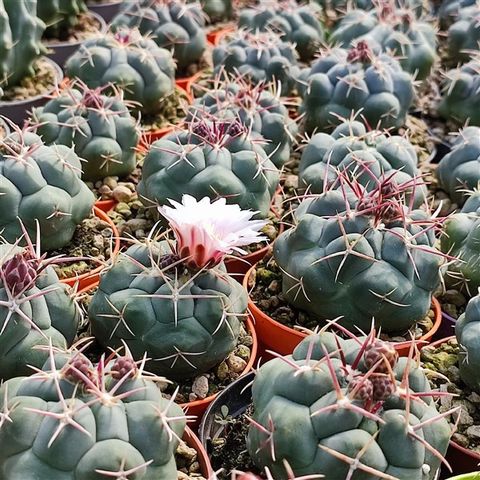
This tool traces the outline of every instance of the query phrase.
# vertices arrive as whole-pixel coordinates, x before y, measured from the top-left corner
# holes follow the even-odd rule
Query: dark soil
[[[176,74],[176,79],[190,77],[196,74],[201,71],[208,70],[212,70],[212,60],[211,56],[213,47],[208,44],[207,43],[207,47],[203,55],[198,62],[194,62],[187,67],[182,69],[177,69]]]
[[[454,394],[456,396],[448,396],[439,398],[439,412],[443,413],[457,406],[461,408],[457,431],[452,435],[452,440],[463,447],[480,454],[480,395],[472,390],[462,382],[459,374],[458,361],[458,353],[459,349],[456,339],[452,339],[436,347],[424,347],[421,358],[424,367],[434,373],[426,372],[433,389]],[[454,428],[458,413],[447,418],[448,422]],[[448,381],[435,375],[435,372],[447,377]]]
[[[272,256],[265,258],[257,264],[257,267],[254,273],[254,277],[249,279],[249,285],[250,297],[258,307],[276,321],[291,328],[314,330],[319,324],[318,320],[311,318],[308,314],[293,307],[287,302],[282,292],[282,274],[280,269],[276,264]],[[387,340],[395,342],[402,342],[411,340],[411,333],[415,338],[419,338],[430,330],[433,326],[434,311],[430,309],[425,319],[414,325],[409,331],[399,335],[391,336],[384,334],[381,335],[382,340]]]
[[[252,416],[253,407],[249,406],[245,412],[237,417],[230,417],[227,406],[222,406],[222,413],[216,416],[215,421],[218,425],[217,429],[212,432],[212,439],[208,441],[207,449],[212,465],[214,472],[223,468],[218,477],[219,480],[230,480],[230,472],[233,470],[248,471],[259,474],[259,470],[254,465],[250,457],[246,448],[246,439],[249,427],[249,423],[246,416]]]
[[[72,28],[63,28],[59,29],[54,26],[46,30],[43,41],[47,44],[53,44],[61,42],[66,42],[73,43],[82,41],[100,32],[101,25],[100,22],[89,12],[79,14],[77,23]]]
[[[4,88],[3,91],[2,101],[17,101],[29,99],[35,96],[42,95],[47,95],[51,93],[55,87],[58,79],[56,70],[52,65],[44,59],[39,59],[34,67],[35,72],[33,76],[23,78],[20,84],[16,86],[8,87]]]
[[[111,257],[111,244],[112,230],[109,224],[98,218],[92,214],[89,218],[85,219],[77,228],[71,241],[65,247],[49,252],[49,256],[63,255],[67,257],[85,257],[92,258],[92,260],[82,260],[75,262],[67,262],[56,265],[54,267],[60,279],[74,277],[88,272],[96,268]]]

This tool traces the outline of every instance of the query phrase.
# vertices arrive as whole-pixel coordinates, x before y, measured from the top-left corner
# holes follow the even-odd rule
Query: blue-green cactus
[[[337,44],[345,48],[353,47],[357,41],[363,40],[367,41],[370,47],[377,53],[384,52],[390,53],[398,58],[400,64],[404,70],[412,74],[418,79],[422,80],[428,77],[434,64],[438,57],[436,51],[437,45],[435,28],[430,24],[423,21],[417,21],[410,10],[396,8],[387,3],[372,11],[354,10],[347,12],[336,26],[330,37],[331,44]]]
[[[35,236],[38,224],[42,233],[42,247],[46,250],[61,248],[70,242],[77,226],[91,214],[95,196],[81,180],[81,161],[73,150],[63,145],[45,146],[38,135],[27,131],[23,132],[15,131],[0,142],[0,195],[2,206],[0,217],[0,228],[3,238],[13,243],[23,234],[18,218],[22,221],[31,237]]]
[[[125,342],[135,359],[141,359],[145,354],[150,360],[149,369],[153,372],[176,379],[192,377],[206,372],[224,360],[235,348],[240,331],[241,319],[245,316],[247,305],[247,294],[239,283],[227,275],[223,263],[214,268],[203,268],[197,272],[189,269],[167,242],[134,245],[102,276],[99,287],[90,304],[89,311],[93,334],[102,345],[117,348]]]
[[[232,0],[200,0],[201,5],[203,10],[207,17],[208,22],[213,24],[219,22],[230,20],[233,16],[233,7]]]
[[[471,294],[475,294],[480,287],[480,192],[476,191],[468,198],[460,212],[449,217],[445,222],[443,234],[441,238],[441,250],[457,259],[449,264],[447,275],[460,284],[465,286],[467,290]]]
[[[59,348],[67,348],[76,336],[81,316],[67,285],[60,283],[53,266],[57,261],[38,256],[31,243],[26,248],[22,248],[17,245],[0,244],[0,376],[2,380],[31,373],[31,367],[41,368],[48,354],[38,347],[52,345]]]
[[[88,11],[85,0],[37,0],[37,15],[47,26],[46,34],[50,37],[57,37],[63,34],[71,28],[76,26],[79,21],[79,15]]]
[[[339,317],[339,323],[353,331],[357,328],[367,331],[373,322],[384,332],[391,333],[404,332],[427,315],[430,308],[432,295],[439,284],[443,254],[435,248],[435,231],[437,221],[425,210],[407,208],[402,197],[410,187],[406,185],[406,190],[387,177],[381,180],[374,190],[367,192],[359,182],[348,182],[355,193],[355,200],[342,188],[330,191],[302,202],[296,212],[296,225],[279,236],[274,243],[274,257],[282,272],[282,291],[288,302],[320,322]]]
[[[4,480],[26,479],[71,480],[102,480],[106,478],[145,480],[154,479],[177,480],[177,470],[174,455],[185,428],[186,419],[180,406],[164,398],[154,379],[147,376],[129,356],[118,356],[109,362],[102,357],[98,365],[93,365],[83,353],[75,349],[63,353],[50,348],[49,357],[42,368],[29,377],[18,377],[3,383],[0,389],[0,401],[9,421],[0,422],[0,441],[4,447],[0,455],[0,470]]]
[[[477,4],[468,6],[459,10],[454,23],[448,28],[447,47],[449,56],[456,64],[460,61],[465,62],[469,61],[473,52],[477,52],[479,48],[480,36],[480,5]]]
[[[455,332],[458,343],[460,347],[459,358],[459,363],[460,375],[463,382],[476,392],[480,392],[480,377],[479,373],[480,363],[480,335],[480,293],[479,293],[468,302],[465,312],[460,316],[455,324]]]
[[[471,61],[457,68],[451,70],[446,73],[442,88],[442,96],[438,111],[443,118],[454,122],[462,126],[466,124],[476,126],[480,126],[480,55],[474,57]]]
[[[0,86],[15,86],[24,78],[35,74],[34,65],[45,51],[41,42],[41,38],[45,29],[45,24],[36,16],[37,0],[0,0]]]
[[[81,80],[90,88],[102,87],[111,83],[125,92],[125,99],[140,103],[142,114],[154,114],[162,111],[166,98],[174,93],[175,85],[175,65],[170,52],[160,47],[152,40],[143,36],[136,30],[119,29],[116,33],[111,33],[85,41],[77,52],[70,57],[66,64],[66,73],[71,78],[77,78]]]
[[[186,3],[182,0],[143,0],[132,2],[128,0],[124,2],[121,12],[112,20],[112,28],[117,29],[123,27],[138,28],[143,35],[151,36],[158,46],[172,51],[173,56],[177,63],[177,68],[183,71],[193,63],[199,62],[207,46],[207,41],[204,29],[205,21],[201,6],[198,2]]]
[[[294,0],[269,0],[253,7],[244,9],[239,12],[238,26],[249,29],[253,31],[266,31],[271,30],[280,33],[283,39],[294,44],[301,60],[306,61],[311,60],[324,40],[324,32],[323,27],[320,21],[321,9],[313,3],[308,3],[304,5],[300,5]]]
[[[189,123],[186,128],[172,133],[152,144],[143,164],[142,177],[137,188],[140,197],[147,206],[156,205],[165,205],[169,199],[179,201],[185,193],[199,200],[206,196],[212,199],[224,197],[231,204],[238,204],[242,209],[258,211],[258,215],[264,218],[268,216],[272,199],[279,182],[279,172],[262,147],[249,136],[245,126],[236,120],[229,121],[202,119]]]
[[[140,135],[137,120],[129,113],[129,104],[123,100],[123,94],[108,86],[116,94],[106,96],[101,88],[95,89],[89,89],[83,82],[78,81],[61,91],[59,96],[52,99],[43,107],[34,109],[32,116],[32,121],[36,126],[36,133],[41,136],[44,143],[48,145],[56,144],[72,147],[77,155],[84,160],[82,167],[82,176],[85,180],[96,181],[108,176],[125,176],[132,172],[136,165],[135,149],[138,143]]]
[[[441,160],[436,171],[437,177],[440,185],[448,194],[453,201],[460,205],[464,203],[469,191],[478,188],[480,181],[480,127],[467,127],[462,130],[452,146],[452,150],[446,155]]]
[[[439,18],[441,27],[448,28],[456,19],[460,10],[466,7],[473,6],[476,2],[476,0],[443,0],[438,10],[437,14]]]
[[[371,10],[378,6],[378,2],[374,0],[315,0],[315,2],[320,4],[325,10],[336,10],[343,16],[347,10],[352,9]],[[420,18],[424,12],[430,10],[430,5],[423,0],[395,0],[394,4],[396,8],[408,8],[414,13],[417,18]]]
[[[334,48],[323,55],[300,75],[299,84],[300,93],[303,99],[300,111],[305,115],[305,130],[310,133],[316,129],[325,130],[331,129],[356,114],[372,128],[398,128],[405,124],[407,112],[413,101],[414,95],[413,78],[409,73],[405,72],[394,58],[386,54],[374,55],[367,42],[361,41],[351,50]]]
[[[430,390],[426,375],[413,358],[398,358],[392,345],[370,336],[345,340],[329,332],[308,336],[298,345],[291,356],[276,358],[261,366],[255,378],[252,389],[254,412],[247,440],[248,451],[256,465],[261,468],[268,467],[276,480],[286,480],[294,476],[287,475],[285,464],[289,466],[295,477],[310,478],[317,474],[324,474],[328,480],[342,480],[346,478],[372,480],[383,478],[409,480],[431,480],[435,478],[452,432],[446,420],[437,411],[434,401],[436,394]]]
[[[357,121],[348,121],[335,128],[332,134],[318,133],[311,138],[303,150],[299,166],[299,186],[308,190],[309,193],[318,194],[328,189],[341,187],[338,175],[346,175],[360,183],[369,191],[376,187],[376,180],[388,175],[399,184],[411,181],[416,184],[414,205],[419,206],[426,201],[426,188],[420,178],[417,155],[414,147],[405,137],[397,136],[389,136],[384,132],[376,130],[368,131],[362,123]]]
[[[277,84],[281,95],[289,95],[296,86],[296,79],[299,74],[299,68],[297,64],[297,56],[294,45],[281,39],[280,35],[271,31],[263,32],[252,32],[245,30],[239,30],[225,38],[221,44],[214,48],[213,53],[214,74],[218,75],[223,72],[238,74],[248,77],[253,84],[273,82]]]
[[[228,121],[239,120],[249,130],[260,135],[265,141],[262,146],[276,167],[280,168],[290,159],[291,149],[298,131],[297,123],[289,117],[288,110],[272,87],[262,83],[253,86],[248,80],[241,76],[224,76],[216,79],[215,86],[201,97],[196,99],[194,103],[190,108],[189,118],[204,118],[209,119],[212,115]]]

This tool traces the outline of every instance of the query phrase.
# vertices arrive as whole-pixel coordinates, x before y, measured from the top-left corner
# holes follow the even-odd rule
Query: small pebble
[[[198,399],[203,399],[207,396],[209,389],[209,385],[208,378],[204,375],[202,375],[195,378],[192,385],[192,393],[196,395]]]
[[[118,181],[118,177],[112,177],[108,176],[110,177],[105,177],[103,181],[104,185],[108,186],[111,190],[114,190],[117,186],[118,184],[117,179]]]
[[[230,354],[228,358],[227,359],[227,363],[231,370],[235,373],[240,373],[244,371],[247,365],[247,362],[243,359],[236,355]]]
[[[113,189],[112,195],[115,200],[119,202],[127,202],[131,199],[132,195],[132,191],[128,188],[122,185],[119,185]]]

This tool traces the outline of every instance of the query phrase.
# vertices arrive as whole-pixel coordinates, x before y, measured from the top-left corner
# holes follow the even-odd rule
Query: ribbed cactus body
[[[38,123],[37,134],[41,136],[44,143],[48,145],[57,144],[74,148],[76,154],[83,159],[82,166],[82,176],[85,180],[96,181],[108,176],[125,176],[132,172],[136,165],[135,150],[139,140],[139,130],[137,126],[137,120],[130,114],[127,106],[120,96],[113,98],[91,90],[87,88],[83,90],[71,88],[51,100],[43,107],[33,110],[33,121]]]
[[[195,2],[191,3],[186,3],[181,0],[142,0],[138,2],[125,1],[121,12],[112,20],[112,26],[115,30],[120,27],[138,28],[142,34],[150,36],[159,47],[171,50],[177,63],[177,68],[181,70],[200,60],[206,48],[207,42],[204,29],[205,23],[200,4]]]
[[[34,64],[40,57],[44,51],[40,40],[45,29],[43,22],[36,16],[37,0],[0,0],[0,85],[16,86],[25,76],[34,76]]]
[[[344,340],[327,332],[305,338],[289,357],[273,359],[260,367],[253,383],[253,418],[263,429],[254,424],[249,427],[247,446],[250,455],[259,468],[268,467],[276,480],[285,480],[293,477],[286,474],[285,460],[296,477],[321,474],[330,480],[343,480],[348,477],[369,480],[381,478],[396,478],[404,480],[429,480],[434,479],[441,460],[432,454],[432,447],[441,456],[446,452],[451,431],[445,419],[439,416],[431,397],[423,396],[418,400],[406,402],[404,394],[398,391],[405,371],[409,381],[406,388],[418,392],[430,392],[427,377],[412,359],[401,358],[393,365],[394,379],[382,373],[374,373],[367,377],[366,355],[362,355],[360,348],[364,339]],[[382,399],[369,405],[372,398],[378,397],[378,391],[367,391],[367,386],[385,381],[390,391],[385,393]],[[433,421],[423,426],[419,424],[435,417]],[[350,401],[357,409],[348,408]],[[375,415],[369,414],[374,405]],[[357,355],[362,359],[356,364]],[[338,384],[336,391],[333,378]]]
[[[441,247],[442,251],[451,255],[457,259],[448,266],[449,275],[462,284],[464,281],[468,290],[474,296],[480,286],[480,192],[475,192],[468,198],[460,212],[453,215],[447,219],[444,228],[444,234],[441,238]]]
[[[440,185],[448,194],[453,201],[460,205],[464,202],[469,191],[478,188],[480,180],[480,127],[468,127],[463,129],[454,143],[450,152],[442,158],[436,171],[438,180]]]
[[[323,8],[337,10],[340,14],[344,14],[349,9],[354,8],[368,11],[373,9],[378,6],[378,2],[370,0],[315,0],[316,3],[320,4]],[[416,18],[419,18],[425,10],[429,11],[430,5],[423,0],[395,0],[393,3],[396,8],[409,8],[414,14]]]
[[[241,209],[259,211],[259,216],[264,218],[268,216],[272,198],[279,181],[279,172],[262,148],[243,134],[225,135],[219,144],[217,139],[208,140],[199,129],[197,134],[190,131],[177,131],[155,142],[144,159],[142,178],[137,188],[140,197],[146,205],[165,205],[168,199],[180,201],[184,194],[189,194],[199,200],[206,196],[212,199],[225,197],[228,203],[238,204]],[[226,129],[229,121],[217,126]]]
[[[213,115],[228,121],[239,120],[252,132],[260,135],[265,141],[262,146],[265,151],[277,168],[281,168],[284,163],[289,160],[293,141],[298,131],[297,124],[289,118],[289,112],[278,96],[273,94],[267,89],[256,91],[252,88],[249,95],[248,88],[242,83],[236,84],[234,79],[227,86],[206,92],[203,96],[197,99],[190,110],[190,117],[201,118]]]
[[[352,10],[345,15],[336,26],[331,36],[332,43],[347,48],[352,46],[358,41],[363,40],[367,41],[371,48],[378,53],[383,52],[390,52],[398,58],[400,64],[404,70],[414,75],[418,79],[422,80],[429,76],[432,67],[437,58],[436,47],[437,49],[436,33],[434,27],[428,23],[409,18],[410,11],[404,10],[396,10],[384,14],[379,10],[366,12],[362,10]]]
[[[296,86],[295,82],[299,72],[294,44],[283,41],[280,36],[272,32],[249,32],[240,30],[234,35],[229,36],[218,46],[214,48],[213,53],[214,74],[219,75],[224,71],[232,74],[239,73],[249,78],[252,84],[271,82],[277,84],[281,95],[289,95]]]
[[[0,440],[4,446],[0,455],[0,471],[4,480],[28,479],[71,480],[101,480],[105,478],[119,478],[177,480],[177,471],[174,454],[185,427],[185,421],[181,408],[163,397],[155,382],[134,372],[130,378],[128,374],[114,369],[121,362],[132,365],[130,359],[119,358],[105,366],[94,366],[80,352],[75,355],[54,356],[45,363],[42,370],[29,377],[18,377],[3,384],[0,390],[0,401],[10,409],[9,420],[0,426]],[[97,374],[97,369],[101,369],[101,378]]]
[[[444,119],[453,121],[461,126],[466,125],[480,126],[480,57],[454,69],[448,71],[445,77],[442,88],[442,99],[438,109],[439,113]]]
[[[398,185],[407,182],[419,183],[414,192],[416,207],[426,200],[426,189],[419,177],[418,161],[415,149],[406,138],[399,136],[388,136],[379,130],[368,131],[362,123],[357,121],[349,121],[337,127],[331,134],[320,133],[313,135],[303,150],[299,168],[299,183],[301,188],[307,189],[309,193],[319,194],[330,188],[340,188],[338,176],[345,174],[351,179],[355,178],[359,182],[368,190],[375,188],[375,178],[379,179],[385,176],[392,176]]]
[[[80,49],[66,62],[66,73],[71,78],[77,78],[81,80],[90,88],[102,87],[110,83],[125,91],[125,99],[139,102],[142,113],[149,114],[155,114],[162,110],[165,98],[174,93],[175,83],[175,67],[171,53],[165,49],[158,47],[154,41],[140,35],[137,30],[119,30],[116,34],[111,33],[85,41]]]
[[[0,226],[3,238],[12,243],[23,235],[18,218],[22,221],[31,237],[35,237],[38,222],[42,237],[42,249],[49,250],[64,247],[71,239],[77,226],[90,214],[94,201],[94,195],[81,180],[81,162],[77,155],[69,148],[63,145],[45,146],[37,134],[29,133],[20,134],[16,132],[6,138],[0,148],[0,202],[2,206],[0,216]]]
[[[420,209],[407,212],[403,209],[390,219],[389,201],[385,199],[384,212],[374,212],[378,207],[370,207],[368,201],[360,208],[360,202],[346,204],[343,190],[333,190],[313,199],[306,200],[297,208],[297,224],[279,236],[274,243],[274,257],[282,272],[282,290],[288,302],[295,307],[308,313],[310,317],[322,321],[341,317],[339,322],[355,332],[357,327],[365,331],[369,329],[373,319],[382,332],[401,332],[409,329],[414,323],[423,319],[430,308],[432,294],[439,283],[439,270],[442,260],[433,247],[435,240],[434,233],[423,226],[428,220],[427,214]],[[402,216],[409,219],[404,223]]]
[[[480,292],[468,302],[465,312],[460,316],[455,324],[455,332],[458,343],[460,347],[459,358],[459,366],[461,379],[472,389],[477,392],[480,392],[480,378],[479,374],[480,364],[480,345],[479,341],[480,327]]]
[[[373,54],[367,44],[360,45],[355,51],[336,48],[327,53],[312,64],[311,68],[305,69],[300,76],[299,87],[302,98],[301,113],[305,114],[305,128],[308,133],[316,129],[325,130],[331,129],[357,113],[372,128],[398,128],[404,124],[408,110],[414,99],[413,79],[410,74],[404,71],[395,59],[385,54],[380,54],[374,61],[370,59]]]
[[[0,300],[2,304],[0,308],[0,379],[6,379],[32,373],[31,366],[41,368],[48,354],[38,347],[48,347],[50,342],[54,347],[65,348],[71,344],[76,334],[80,319],[79,313],[66,285],[61,283],[52,267],[48,266],[37,275],[34,261],[19,247],[3,243],[0,247]]]
[[[85,0],[37,0],[37,12],[38,16],[47,26],[47,34],[54,36],[61,32],[73,27],[78,23],[80,14],[87,11],[87,6]]]
[[[455,18],[455,22],[448,28],[447,45],[449,57],[456,63],[460,61],[466,62],[470,60],[472,52],[478,51],[478,45],[480,41],[480,5],[475,4],[459,9]]]
[[[214,23],[231,19],[233,15],[233,9],[232,0],[201,0],[201,5],[204,12],[207,16],[210,23]]]
[[[295,44],[296,49],[301,59],[306,61],[312,58],[315,53],[324,39],[324,33],[322,25],[319,19],[321,13],[318,8],[315,8],[315,4],[298,5],[297,1],[291,0],[280,0],[282,1],[265,2],[257,6],[240,11],[238,25],[241,27],[254,31],[258,31],[272,30],[280,33],[285,40]]]
[[[183,264],[164,262],[172,257],[172,252],[165,242],[148,247],[141,245],[131,246],[122,258],[115,263],[101,279],[100,285],[91,302],[89,312],[94,334],[102,345],[117,348],[125,341],[135,359],[141,359],[145,353],[150,360],[148,370],[176,379],[188,378],[206,372],[226,358],[235,348],[240,329],[240,322],[246,311],[247,296],[241,285],[227,275],[222,265],[215,270],[207,269],[196,274],[186,270]]]

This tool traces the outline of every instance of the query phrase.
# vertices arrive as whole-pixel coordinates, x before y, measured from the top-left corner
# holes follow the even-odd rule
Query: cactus
[[[480,39],[480,5],[476,4],[471,6],[466,7],[459,10],[454,23],[448,28],[447,47],[449,56],[456,64],[460,61],[467,62],[471,59],[471,53],[478,51]]]
[[[56,257],[48,259],[38,253],[40,247],[38,234],[36,249],[24,231],[27,246],[22,248],[16,244],[0,244],[0,379],[6,379],[30,373],[30,367],[41,367],[46,358],[45,352],[38,349],[39,346],[52,345],[62,348],[69,346],[75,337],[81,316],[67,285],[60,283],[53,266],[68,259]]]
[[[78,24],[80,14],[88,11],[85,0],[38,0],[37,5],[37,15],[47,26],[46,35],[50,37],[59,38],[67,31]]]
[[[203,96],[195,100],[194,104],[190,108],[190,113],[187,118],[208,118],[212,116],[220,116],[224,120],[239,120],[249,131],[257,133],[267,142],[262,145],[265,151],[277,168],[281,168],[285,162],[290,159],[291,148],[298,130],[296,122],[290,119],[288,109],[280,99],[278,94],[271,85],[260,83],[253,86],[245,77],[237,75],[232,76],[216,77],[214,87],[206,92]]]
[[[441,238],[441,247],[442,251],[455,257],[456,261],[449,264],[447,275],[465,287],[470,294],[476,292],[480,287],[480,192],[476,191],[468,198],[460,212],[453,215],[446,220],[444,227],[444,234]]]
[[[0,0],[0,86],[15,86],[24,78],[35,74],[34,66],[36,62],[44,52],[41,40],[45,27],[42,21],[36,17],[37,0]]]
[[[102,88],[90,89],[80,81],[76,81],[67,88],[61,91],[59,96],[52,99],[43,107],[38,108],[33,111],[32,120],[36,125],[36,133],[41,136],[44,143],[48,145],[57,144],[73,147],[76,154],[85,161],[82,167],[82,176],[85,180],[96,181],[108,176],[125,176],[132,172],[136,165],[135,150],[140,136],[137,122],[129,112],[129,103],[123,100],[123,93],[118,91],[112,86],[107,86]],[[108,97],[102,93],[106,87],[115,93]]]
[[[76,228],[91,212],[95,196],[81,180],[81,162],[72,149],[62,145],[45,146],[38,136],[27,129],[22,132],[18,129],[0,141],[0,197],[2,201],[2,209],[0,215],[0,228],[3,238],[12,243],[23,234],[18,219],[23,222],[30,236],[35,236],[38,221],[42,234],[42,243],[45,250],[57,249],[63,247],[71,240]]]
[[[386,54],[374,55],[366,41],[361,41],[350,50],[335,48],[325,53],[309,68],[302,71],[299,82],[300,92],[303,99],[300,111],[305,115],[305,131],[310,132],[318,128],[323,131],[331,129],[356,113],[371,127],[379,129],[401,127],[405,123],[407,112],[413,101],[414,95],[413,79],[410,74],[402,70],[400,64],[393,58]]]
[[[165,205],[168,199],[179,201],[184,193],[200,199],[206,196],[212,199],[223,197],[231,204],[237,204],[243,209],[254,209],[263,218],[267,217],[272,199],[279,183],[279,172],[262,147],[250,137],[245,126],[237,120],[225,121],[209,117],[209,119],[199,119],[188,123],[184,129],[174,132],[152,144],[144,160],[141,180],[138,185],[137,190],[140,197],[147,206],[154,204]]]
[[[269,0],[256,6],[249,8],[240,11],[238,25],[243,28],[249,29],[253,31],[261,30],[259,31],[271,30],[280,33],[283,39],[294,44],[301,60],[306,61],[311,60],[325,38],[322,25],[319,19],[322,11],[313,3],[306,4],[301,6],[294,0]]]
[[[121,11],[112,21],[112,28],[116,29],[120,27],[137,28],[144,35],[150,35],[159,47],[171,50],[177,64],[177,68],[183,71],[192,64],[199,62],[206,48],[207,42],[204,28],[205,22],[201,6],[198,2],[186,3],[182,0],[142,0],[138,2],[125,1]]]
[[[263,32],[252,32],[245,30],[240,30],[229,36],[227,39],[213,50],[214,75],[218,75],[224,71],[230,74],[240,74],[249,78],[253,84],[273,82],[279,84],[279,91],[281,95],[289,95],[296,86],[296,79],[300,72],[297,63],[297,56],[294,45],[281,39],[279,35],[271,31]]]
[[[470,62],[447,72],[442,87],[442,98],[438,110],[439,114],[446,120],[451,120],[461,126],[467,124],[469,125],[480,126],[480,55],[475,55]]]
[[[385,1],[375,10],[367,12],[360,10],[349,11],[338,23],[330,38],[331,42],[345,48],[353,47],[355,41],[365,40],[375,52],[387,52],[396,56],[403,69],[413,75],[418,79],[422,80],[428,77],[437,58],[436,47],[437,49],[436,32],[433,26],[426,22],[416,21],[411,10],[395,8],[392,1]]]
[[[441,4],[437,14],[440,21],[440,26],[445,29],[449,27],[454,22],[457,17],[460,10],[466,7],[473,6],[476,2],[476,0],[444,0]]]
[[[230,20],[233,16],[233,9],[232,0],[201,0],[201,4],[203,11],[206,15],[209,23],[215,23],[223,21]]]
[[[439,284],[439,272],[444,255],[434,247],[435,237],[440,221],[432,216],[427,209],[418,210],[405,206],[404,197],[414,187],[411,180],[404,185],[397,185],[389,175],[376,181],[377,187],[369,192],[356,180],[346,180],[355,198],[347,194],[345,188],[331,190],[302,202],[296,211],[297,225],[279,236],[274,243],[274,257],[282,272],[282,291],[287,301],[296,308],[307,312],[311,319],[320,321],[341,317],[340,323],[351,330],[359,328],[367,332],[373,320],[376,326],[386,333],[403,333],[427,315],[430,308],[432,294]]]
[[[445,190],[453,201],[460,205],[464,203],[468,191],[476,189],[480,184],[480,127],[467,127],[462,130],[452,146],[452,150],[446,155],[441,160],[436,171],[438,180],[441,188]]]
[[[469,300],[465,311],[458,319],[455,324],[455,332],[458,343],[460,347],[459,355],[459,363],[460,376],[464,383],[476,392],[480,392],[480,379],[479,375],[480,361],[480,354],[478,342],[480,322],[480,292],[476,296]]]
[[[397,136],[390,136],[385,132],[376,130],[368,131],[362,123],[357,121],[348,121],[335,128],[331,135],[320,133],[313,136],[303,150],[299,166],[299,181],[300,187],[305,187],[309,193],[319,194],[335,185],[340,187],[338,174],[348,175],[364,186],[368,190],[375,189],[375,184],[372,180],[372,174],[377,180],[387,175],[400,184],[421,176],[417,165],[418,161],[415,149],[405,137]],[[419,206],[425,201],[427,192],[425,186],[419,184],[415,190],[415,197],[414,206]]]
[[[81,80],[90,88],[94,89],[109,84],[113,84],[124,91],[126,100],[131,100],[139,103],[143,114],[154,114],[162,111],[165,98],[174,93],[175,85],[175,66],[170,52],[157,46],[153,40],[144,37],[136,30],[119,29],[115,34],[111,32],[101,37],[89,39],[83,43],[80,49],[70,57],[66,64],[66,73],[71,78],[77,78]]]
[[[262,221],[248,221],[254,212],[241,212],[237,205],[227,205],[224,198],[211,203],[207,197],[198,202],[192,197],[184,196],[181,204],[171,201],[175,208],[163,207],[160,212],[170,221],[177,240],[175,249],[167,242],[134,245],[102,276],[99,287],[88,309],[94,335],[103,345],[116,348],[125,342],[135,358],[140,359],[145,355],[152,360],[149,368],[160,375],[168,374],[169,378],[182,379],[202,374],[222,362],[234,349],[237,343],[242,319],[246,314],[247,294],[240,284],[227,275],[222,260],[225,255],[240,250],[240,246],[259,240],[257,230],[266,224]]]
[[[324,10],[335,10],[343,16],[347,10],[355,9],[366,10],[366,11],[374,9],[378,4],[378,2],[374,0],[315,0]],[[430,4],[422,0],[395,0],[395,8],[407,8],[413,12],[416,18],[420,18],[424,12],[430,10]]]
[[[43,367],[29,377],[18,377],[5,382],[0,389],[0,398],[3,408],[0,426],[0,440],[4,446],[0,455],[0,469],[4,480],[39,478],[53,480],[101,480],[106,478],[146,480],[150,479],[177,480],[177,471],[174,455],[186,424],[186,418],[181,408],[170,400],[164,398],[153,377],[149,377],[143,370],[143,364],[137,364],[129,355],[121,356],[117,353],[106,359],[102,356],[98,365],[94,365],[77,347],[65,352],[50,348],[47,352],[48,358]]]
[[[247,439],[247,448],[255,464],[261,468],[268,467],[276,480],[286,480],[294,477],[287,472],[283,463],[287,462],[293,474],[304,478],[323,473],[330,480],[343,480],[347,478],[377,479],[430,480],[434,479],[442,461],[448,465],[444,458],[452,432],[444,417],[459,410],[455,408],[439,415],[433,400],[442,393],[430,391],[426,375],[411,356],[399,359],[393,346],[370,335],[366,337],[343,339],[331,332],[323,332],[306,338],[298,345],[291,356],[275,358],[260,367],[252,387],[254,412]]]

